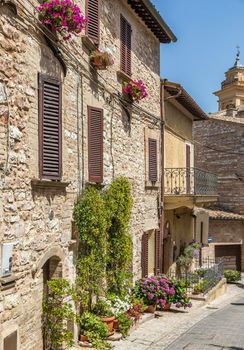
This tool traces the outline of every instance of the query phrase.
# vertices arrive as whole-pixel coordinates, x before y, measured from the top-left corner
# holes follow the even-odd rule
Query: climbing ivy
[[[67,328],[69,323],[70,322],[74,323],[76,320],[76,313],[74,312],[71,300],[74,302],[76,301],[76,295],[73,288],[72,288],[67,280],[61,278],[48,281],[48,293],[43,303],[43,318],[45,341],[45,349],[50,350],[59,350],[63,349],[63,345],[69,347],[73,345],[73,332]]]
[[[75,206],[74,213],[74,219],[80,235],[80,253],[77,266],[78,270],[77,285],[77,290],[84,309],[91,309],[92,296],[99,295],[103,290],[105,278],[105,268],[107,260],[108,225],[108,215],[100,189],[92,186],[88,186],[79,198]]]
[[[84,309],[90,310],[93,296],[98,296],[104,293],[106,287],[109,293],[115,293],[120,296],[124,295],[131,275],[129,272],[132,260],[132,240],[129,231],[129,225],[131,216],[132,202],[131,187],[129,181],[125,178],[119,177],[105,190],[92,186],[87,187],[78,200],[75,206],[74,213],[74,219],[80,235],[80,254],[77,266],[78,266],[77,289]]]
[[[107,288],[109,293],[114,293],[122,297],[126,292],[131,275],[129,272],[132,261],[132,239],[129,231],[129,227],[133,202],[131,192],[131,186],[128,180],[123,177],[119,177],[112,183],[105,193],[104,197],[109,216],[108,243],[108,249],[107,254],[108,260],[106,269],[107,277]]]

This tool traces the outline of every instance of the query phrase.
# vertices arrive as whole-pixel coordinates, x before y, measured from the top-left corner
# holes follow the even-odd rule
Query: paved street
[[[240,350],[244,350],[244,298],[240,298],[237,302],[233,302],[222,310],[212,314],[201,321],[184,335],[168,347],[165,349],[170,350],[228,350],[226,349]]]
[[[152,320],[140,326],[125,340],[118,342],[115,346],[115,350],[197,350],[244,350],[244,281],[238,285],[228,285],[227,293],[208,305],[199,305],[196,302],[190,312],[166,312],[161,318]]]

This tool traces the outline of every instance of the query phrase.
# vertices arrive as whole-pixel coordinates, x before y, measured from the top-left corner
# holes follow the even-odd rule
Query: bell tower
[[[238,45],[237,49],[237,53],[235,62],[234,66],[229,69],[225,74],[225,80],[221,84],[221,90],[214,92],[214,93],[219,99],[218,104],[219,102],[219,111],[233,109],[235,109],[244,104],[244,66],[241,65],[240,60],[240,49]]]

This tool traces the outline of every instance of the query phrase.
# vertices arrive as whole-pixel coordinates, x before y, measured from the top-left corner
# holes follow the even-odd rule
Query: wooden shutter
[[[14,332],[5,338],[4,339],[3,350],[17,350],[17,331]]]
[[[148,275],[148,242],[149,238],[148,233],[144,233],[142,237],[142,248],[141,259],[142,273],[142,277],[147,277]]]
[[[62,96],[61,91],[61,82],[46,76],[40,75],[39,78],[39,155],[40,173],[40,177],[48,179],[57,180],[61,180],[62,164],[62,123],[61,112],[62,108],[61,103]]]
[[[149,181],[153,182],[157,182],[158,178],[158,170],[157,151],[157,140],[155,139],[149,138],[148,141],[148,147],[149,165]]]
[[[89,19],[86,30],[89,37],[97,45],[99,45],[100,33],[100,0],[87,0],[86,7],[86,13]]]
[[[103,181],[103,110],[93,107],[88,107],[88,156],[89,178],[89,182],[102,183]]]
[[[155,274],[157,275],[161,273],[162,273],[162,241],[161,237],[162,237],[160,230],[156,230],[155,233]]]
[[[132,29],[131,31],[131,26],[125,18],[121,15],[121,64],[121,70],[125,73],[130,76],[131,74],[131,35]]]

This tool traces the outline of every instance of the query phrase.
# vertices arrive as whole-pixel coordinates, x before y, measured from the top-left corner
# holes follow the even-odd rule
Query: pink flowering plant
[[[123,85],[123,93],[129,97],[132,101],[139,101],[147,97],[148,95],[148,93],[144,84],[142,80],[134,81],[130,80],[129,82],[124,82]]]
[[[153,276],[146,279],[143,279],[137,282],[135,287],[134,292],[137,297],[142,297],[145,304],[148,305],[156,305],[163,310],[166,304],[171,304],[171,303],[175,304],[178,308],[182,307],[186,308],[187,307],[191,307],[191,304],[186,292],[186,291],[181,285],[180,281],[168,279],[166,276]]]
[[[71,34],[80,34],[83,29],[85,28],[89,18],[84,17],[79,7],[70,0],[48,0],[36,8],[39,12],[39,18],[42,23],[47,26],[50,30],[59,32],[65,40],[69,40],[71,38]]]

